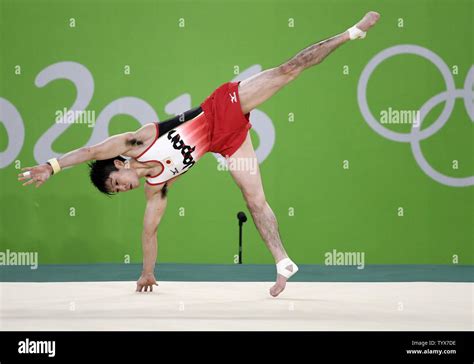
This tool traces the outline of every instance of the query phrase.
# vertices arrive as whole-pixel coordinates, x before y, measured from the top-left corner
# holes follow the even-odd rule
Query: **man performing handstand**
[[[228,159],[229,163],[243,159],[257,159],[248,131],[251,126],[249,122],[250,111],[264,102],[299,75],[304,70],[321,62],[336,48],[350,40],[364,38],[366,33],[379,19],[379,13],[369,12],[354,26],[342,33],[308,47],[280,66],[265,70],[240,82],[229,82],[220,86],[199,106],[164,122],[146,124],[136,131],[115,135],[96,145],[80,148],[38,166],[24,168],[18,179],[24,181],[23,186],[35,183],[37,188],[53,174],[57,174],[61,169],[89,161],[91,180],[98,190],[108,195],[129,191],[140,186],[140,178],[146,178],[144,190],[147,202],[145,211],[142,237],[143,259],[143,271],[137,282],[137,291],[151,291],[157,283],[154,276],[154,270],[157,257],[157,229],[166,207],[168,189],[176,179],[186,172],[207,152],[219,153]],[[288,256],[281,242],[276,218],[266,200],[258,166],[256,170],[230,170],[232,176],[242,193],[258,231],[275,260],[277,269],[276,283],[270,288],[270,294],[276,297],[284,290],[288,279],[297,272],[298,267]]]

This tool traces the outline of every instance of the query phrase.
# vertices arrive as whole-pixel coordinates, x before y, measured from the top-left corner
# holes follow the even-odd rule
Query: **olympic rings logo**
[[[456,98],[463,98],[465,107],[469,117],[474,123],[474,66],[471,67],[466,77],[463,89],[456,89],[449,67],[437,54],[426,48],[415,45],[398,45],[386,49],[374,56],[365,67],[360,77],[357,92],[358,103],[364,119],[373,130],[385,138],[398,142],[410,142],[412,152],[416,161],[425,174],[441,184],[457,187],[461,187],[474,185],[474,176],[458,178],[445,175],[437,171],[428,163],[421,150],[420,141],[431,136],[440,130],[449,119],[453,110]],[[413,54],[427,59],[437,67],[444,79],[446,90],[432,97],[422,105],[419,111],[420,122],[412,124],[410,133],[401,133],[390,130],[381,125],[371,112],[367,102],[367,85],[370,77],[378,65],[390,57],[402,54]],[[444,109],[436,121],[425,130],[421,130],[423,120],[433,108],[441,102],[445,102]]]

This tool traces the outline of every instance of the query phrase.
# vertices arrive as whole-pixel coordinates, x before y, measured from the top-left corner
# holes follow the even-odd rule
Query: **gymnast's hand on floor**
[[[18,174],[18,181],[22,181],[27,180],[22,185],[25,186],[36,182],[36,187],[38,187],[44,183],[52,174],[52,167],[48,164],[43,164],[33,167],[28,167],[22,168],[22,173]]]
[[[149,289],[151,293],[153,291],[153,287],[154,285],[158,286],[158,284],[153,274],[151,273],[147,273],[149,274],[142,274],[138,281],[137,280],[137,285],[136,292],[148,292],[148,288]]]

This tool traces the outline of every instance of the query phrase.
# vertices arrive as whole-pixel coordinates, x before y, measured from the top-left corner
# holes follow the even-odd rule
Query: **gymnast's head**
[[[90,169],[89,174],[92,184],[101,192],[110,196],[122,192],[126,192],[139,187],[140,185],[139,177],[135,169],[131,168],[129,161],[120,156],[109,159],[93,161],[88,164]]]

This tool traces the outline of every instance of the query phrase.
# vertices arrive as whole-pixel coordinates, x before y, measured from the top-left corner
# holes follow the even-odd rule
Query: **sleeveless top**
[[[155,162],[162,165],[162,170],[159,174],[152,176],[146,176],[147,183],[151,185],[157,185],[162,184],[173,178],[186,172],[208,151],[210,147],[209,126],[201,107],[197,107],[166,121],[158,123],[154,123],[156,128],[156,133],[154,141],[135,159],[140,162]]]

